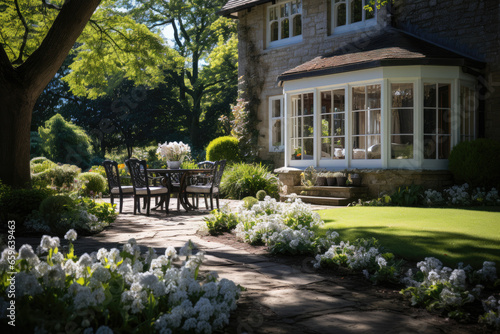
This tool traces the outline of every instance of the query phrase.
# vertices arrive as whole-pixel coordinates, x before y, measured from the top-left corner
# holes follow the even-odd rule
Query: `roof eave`
[[[260,1],[253,2],[249,4],[246,4],[231,8],[226,10],[222,9],[216,13],[220,14],[219,15],[231,18],[237,19],[238,17],[238,12],[246,9],[249,10],[254,7],[262,4],[274,1],[275,0],[258,0]]]
[[[315,70],[293,73],[280,75],[277,80],[280,85],[285,81],[296,80],[313,77],[329,75],[368,69],[379,67],[398,66],[424,65],[445,66],[462,66],[474,68],[483,68],[485,64],[480,62],[463,58],[419,58],[417,59],[384,59],[352,64]]]

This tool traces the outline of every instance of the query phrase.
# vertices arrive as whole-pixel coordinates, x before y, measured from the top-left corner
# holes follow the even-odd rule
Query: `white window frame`
[[[284,121],[285,121],[284,114],[284,98],[283,94],[278,96],[273,96],[269,98],[269,152],[284,152]],[[273,145],[273,127],[276,120],[280,120],[281,128],[281,145],[277,146]],[[280,117],[273,117],[273,109],[275,101],[280,101]]]
[[[340,85],[342,86],[337,86],[326,89],[318,89],[316,105],[317,105],[317,119],[316,129],[320,132],[318,136],[318,147],[316,148],[316,152],[320,153],[317,158],[319,165],[330,165],[332,164],[337,167],[345,167],[347,159],[346,151],[348,139],[347,137],[348,129],[347,131],[348,121],[348,108],[349,94],[347,85]],[[330,158],[321,158],[322,146],[322,139],[324,138],[321,133],[322,129],[322,116],[324,115],[321,109],[321,94],[325,92],[330,92],[332,93],[338,90],[344,90],[344,111],[337,114],[343,114],[344,118],[344,134],[340,136],[326,136],[331,138],[340,137],[344,137],[344,158],[340,159]],[[328,114],[332,114],[332,121],[335,122],[334,116],[335,114],[332,110],[332,112]],[[332,99],[332,108],[334,103]]]
[[[269,5],[266,10],[266,40],[268,48],[273,48],[280,47],[300,42],[302,41],[303,29],[303,0],[300,0],[301,8],[300,12],[295,14],[290,13],[288,17],[285,17],[289,19],[289,37],[285,38],[281,38],[281,21],[285,18],[277,17],[278,27],[278,32],[279,38],[275,41],[271,41],[271,23],[276,20],[270,21],[270,13],[275,7],[279,15],[280,6],[287,3],[290,3],[290,9],[292,2],[296,2],[298,0],[280,0],[275,3],[277,4]],[[296,36],[292,36],[293,21],[294,17],[300,15],[301,15],[301,34]]]
[[[341,0],[341,2],[336,3],[336,0],[331,0],[331,32],[334,34],[338,34],[373,26],[377,24],[377,6],[374,6],[374,11],[373,9],[374,17],[372,18],[366,19],[366,10],[362,9],[362,20],[357,22],[351,22],[351,3],[356,0]],[[343,25],[337,27],[337,14],[338,8],[341,4],[345,4],[346,8],[346,23]],[[371,0],[362,0],[362,7],[364,8]]]
[[[301,167],[305,167],[317,164],[318,159],[317,156],[318,143],[317,128],[318,121],[317,90],[304,90],[306,91],[294,92],[286,95],[286,133],[285,142],[286,140],[285,159],[288,164]],[[293,106],[292,98],[298,95],[302,96],[307,94],[313,94],[313,102],[314,104],[312,113],[313,119],[313,126],[314,126],[312,138],[313,138],[313,148],[314,150],[312,159],[308,159],[292,160],[291,158],[293,149],[292,139],[292,135],[294,132],[292,118],[304,118],[304,115],[298,116],[293,116],[291,109]],[[301,98],[302,104],[304,99]],[[303,136],[299,137],[303,140]],[[300,153],[304,155],[304,152]]]

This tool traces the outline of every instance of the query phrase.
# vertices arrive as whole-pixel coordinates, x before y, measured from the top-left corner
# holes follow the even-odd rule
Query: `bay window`
[[[393,159],[413,159],[414,135],[414,89],[412,83],[393,83],[391,86],[391,119],[390,117],[391,136],[390,157]]]
[[[291,160],[313,160],[314,154],[314,93],[308,93],[304,94],[293,95],[291,98],[291,112],[290,116],[291,128],[291,145],[292,149],[291,156]]]

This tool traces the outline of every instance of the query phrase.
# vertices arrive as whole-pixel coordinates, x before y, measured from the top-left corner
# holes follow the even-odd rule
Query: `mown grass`
[[[409,261],[420,261],[429,256],[436,257],[449,266],[454,266],[459,262],[470,264],[474,267],[481,267],[484,260],[494,261],[500,266],[500,208],[471,208],[467,209],[439,208],[378,207],[349,207],[318,211],[325,223],[321,230],[333,229],[340,234],[340,239],[353,241],[357,238],[367,238],[376,237],[384,248]]]

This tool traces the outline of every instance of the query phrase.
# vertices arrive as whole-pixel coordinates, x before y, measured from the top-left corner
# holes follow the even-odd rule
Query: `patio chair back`
[[[215,161],[214,167],[212,185],[212,189],[216,189],[217,193],[218,191],[221,180],[226,163],[226,160]]]
[[[216,162],[208,161],[202,161],[204,162],[200,162],[197,164],[198,168],[203,169],[212,169],[214,167],[215,163]]]
[[[148,183],[147,164],[145,160],[140,160],[133,158],[126,161],[131,177],[133,186],[135,189],[142,188],[148,188]]]
[[[105,170],[107,178],[110,193],[113,188],[119,188],[121,187],[119,171],[117,161],[106,160],[103,162],[103,166]]]

